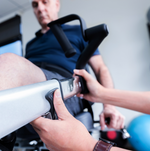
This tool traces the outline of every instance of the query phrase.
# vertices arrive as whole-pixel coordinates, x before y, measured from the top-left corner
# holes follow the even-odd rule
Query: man
[[[73,69],[75,68],[76,62],[81,52],[85,47],[87,43],[85,43],[82,37],[81,31],[79,26],[71,26],[63,25],[62,27],[66,35],[70,41],[73,47],[76,49],[77,53],[76,55],[70,58],[66,58],[56,39],[47,25],[48,23],[57,19],[58,19],[58,13],[60,8],[60,4],[59,0],[32,0],[32,5],[34,13],[38,21],[42,28],[43,29],[39,30],[36,34],[36,37],[27,44],[26,51],[26,58],[30,60],[32,62],[38,65],[40,61],[41,62],[46,62],[52,64],[54,64],[66,69],[67,70],[72,73],[73,73]],[[106,87],[113,88],[113,83],[107,68],[104,64],[102,59],[97,50],[94,54],[89,61],[90,66],[91,66],[94,71],[97,78],[102,85]],[[124,124],[124,117],[114,108],[116,107],[106,104],[104,104],[104,109],[100,116],[100,120],[102,129],[104,129],[105,125],[105,117],[109,117],[111,118],[110,127],[118,129],[122,128]],[[42,69],[45,75],[50,74],[48,72]],[[47,79],[51,79],[49,78],[47,77]]]
[[[63,66],[68,70],[73,72],[74,67],[78,57],[81,54],[77,54],[75,58],[69,58],[68,61],[61,52],[56,50],[52,47],[51,51],[45,48],[48,46],[44,42],[48,39],[47,34],[52,31],[47,27],[47,23],[57,19],[60,6],[59,0],[32,0],[32,6],[35,14],[42,28],[38,35],[42,35],[39,37],[37,37],[38,41],[34,39],[28,43],[27,47],[26,58],[20,57],[14,54],[8,53],[0,55],[0,77],[1,81],[0,86],[0,90],[2,90],[21,86],[40,82],[45,81],[52,78],[56,76],[62,79],[62,76],[56,73],[40,68],[33,63],[45,62],[53,60],[56,65],[61,65],[67,60],[67,65],[73,64],[71,68]],[[96,52],[94,56],[89,60],[89,63],[96,73],[97,77],[103,86],[112,88],[113,86],[108,70],[104,64],[100,55]],[[110,127],[118,129],[122,128],[124,123],[124,119],[122,115],[116,110],[114,106],[104,104],[104,109],[101,115],[101,125],[104,130],[104,117],[111,117]],[[73,102],[69,103],[68,101],[66,104],[67,107],[70,112],[73,115],[80,113],[82,111],[78,108],[83,105],[79,99],[75,106],[71,106]],[[54,41],[49,40],[49,44],[53,44]],[[55,56],[58,51],[57,58],[53,57],[53,53]],[[59,45],[55,39],[56,46]],[[116,122],[121,121],[119,125]],[[41,36],[43,39],[40,41]],[[40,47],[35,47],[40,45],[41,43]],[[50,54],[52,56],[49,58]],[[77,26],[78,33],[79,31]],[[78,38],[78,35],[75,36]],[[83,44],[80,45],[83,47]],[[66,26],[63,27],[66,28]]]

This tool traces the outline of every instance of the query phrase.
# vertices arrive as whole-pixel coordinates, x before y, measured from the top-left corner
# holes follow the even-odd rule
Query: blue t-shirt
[[[37,32],[36,37],[29,42],[28,43],[26,47],[26,54],[25,58],[26,58],[32,62],[34,63],[41,62],[46,62],[52,64],[57,65],[73,73],[73,69],[75,68],[77,60],[81,53],[87,45],[88,43],[84,41],[83,37],[82,36],[81,29],[79,25],[62,25],[62,28],[65,34],[75,50],[76,50],[76,54],[72,57],[70,58],[66,58],[64,52],[61,47],[51,30],[49,30],[44,34]],[[98,55],[100,54],[98,50],[98,48],[93,55]]]

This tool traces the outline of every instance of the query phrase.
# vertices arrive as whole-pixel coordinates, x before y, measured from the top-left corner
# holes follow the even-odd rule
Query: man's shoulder
[[[62,26],[63,30],[73,30],[80,31],[81,29],[80,25],[72,25],[66,24]]]
[[[27,46],[31,45],[37,38],[38,37],[34,37],[34,38],[27,42]]]
[[[41,33],[41,29],[36,32],[35,33],[35,37],[33,38],[29,41],[28,40],[27,46],[31,44],[38,39],[38,37],[42,36],[44,34]]]

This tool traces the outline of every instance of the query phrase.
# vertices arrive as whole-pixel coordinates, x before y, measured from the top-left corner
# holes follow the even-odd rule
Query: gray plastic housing
[[[56,88],[60,89],[60,85],[58,81],[54,79],[55,80],[51,80],[34,84],[30,85],[23,86],[11,89],[0,91],[0,138],[1,138],[7,135],[25,125],[44,114],[50,110],[50,103],[46,100],[45,95],[51,90],[55,88]]]

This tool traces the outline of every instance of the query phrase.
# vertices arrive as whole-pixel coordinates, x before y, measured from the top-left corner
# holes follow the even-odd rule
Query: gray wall
[[[59,17],[74,13],[79,15],[83,17],[89,27],[103,23],[107,24],[109,28],[109,35],[102,43],[99,48],[101,54],[111,74],[114,84],[115,88],[124,90],[141,91],[150,91],[150,55],[149,36],[148,34],[146,14],[148,9],[150,5],[148,0],[123,0],[125,1],[115,0],[112,1],[108,0],[61,0],[61,9],[59,15]],[[22,13],[23,44],[23,48],[29,39],[30,40],[34,36],[34,32],[40,28],[33,14],[31,9],[30,9]],[[126,126],[135,117],[141,114],[141,113],[117,107],[120,112],[125,115],[126,119]],[[95,119],[99,119],[98,116],[102,109],[102,104],[95,104],[93,107],[94,111]]]

